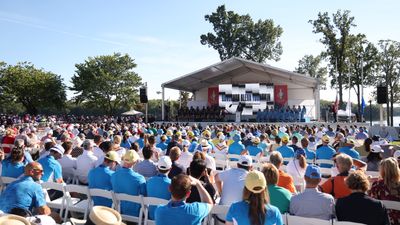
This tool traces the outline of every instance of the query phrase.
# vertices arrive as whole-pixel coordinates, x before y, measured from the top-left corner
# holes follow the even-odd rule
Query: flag
[[[361,109],[361,114],[364,115],[364,110],[366,106],[366,104],[363,96],[362,95]]]
[[[336,93],[336,99],[334,103],[334,108],[333,109],[335,113],[337,113],[339,108],[339,104],[338,93]]]

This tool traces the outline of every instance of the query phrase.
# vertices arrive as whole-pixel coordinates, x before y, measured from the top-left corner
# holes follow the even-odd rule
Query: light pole
[[[372,126],[372,99],[369,99],[369,108],[370,108],[369,112],[370,126]]]
[[[156,91],[156,94],[159,95],[163,92],[160,91]],[[162,107],[161,109],[162,105],[162,103],[160,108],[162,111]],[[158,116],[155,117],[158,118]],[[162,99],[161,98],[161,100],[162,100]],[[162,119],[162,118],[161,117],[161,119]]]

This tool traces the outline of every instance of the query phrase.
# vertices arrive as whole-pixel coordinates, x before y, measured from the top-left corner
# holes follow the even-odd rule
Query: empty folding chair
[[[332,220],[324,220],[315,218],[311,218],[305,217],[295,216],[287,214],[286,216],[287,222],[286,224],[291,225],[332,225]]]
[[[65,186],[66,202],[66,209],[65,214],[64,221],[66,221],[69,212],[77,212],[84,213],[84,219],[86,219],[88,214],[90,199],[89,191],[87,186],[69,184]],[[71,196],[71,193],[75,193],[80,195],[84,195],[88,198],[86,199],[82,199],[74,197]]]
[[[168,200],[154,197],[143,197],[144,215],[145,220],[144,221],[144,225],[155,225],[155,221],[154,220],[150,220],[148,217],[149,210],[151,206],[165,205],[168,204],[169,201]]]

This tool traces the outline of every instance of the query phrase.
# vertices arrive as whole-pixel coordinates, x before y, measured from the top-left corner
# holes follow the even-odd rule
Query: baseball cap
[[[323,137],[322,135],[322,142],[329,143],[330,141],[330,137],[328,135],[324,135]]]
[[[312,165],[308,165],[305,173],[305,176],[312,179],[319,179],[321,178],[321,174],[320,169],[318,166]]]
[[[208,146],[208,143],[206,139],[202,139],[201,142],[201,146],[206,147]]]
[[[380,153],[385,151],[379,146],[381,145],[374,145],[372,146],[371,147],[371,152],[376,153]]]
[[[25,218],[20,216],[14,215],[5,215],[0,217],[0,224],[9,225],[7,224],[20,225],[30,225],[31,223]]]
[[[289,136],[287,135],[283,135],[281,139],[281,141],[286,143],[287,142],[289,141]]]
[[[130,150],[126,152],[122,159],[124,162],[131,163],[135,163],[139,158],[139,156],[137,152],[133,150]]]
[[[252,144],[253,143],[257,144],[260,143],[260,139],[258,137],[254,137],[252,140]]]
[[[400,150],[396,150],[393,155],[394,158],[397,159],[400,157]]]
[[[108,151],[110,152],[106,153],[104,157],[107,159],[112,160],[110,161],[120,162],[120,158],[117,152],[113,151]]]
[[[251,156],[247,155],[241,155],[239,159],[238,163],[243,166],[252,166],[252,160]]]
[[[352,139],[348,138],[347,137],[346,144],[354,145],[355,143],[356,142]]]
[[[189,140],[183,140],[182,145],[183,146],[190,146],[190,144],[191,144]]]
[[[61,154],[62,155],[63,155],[65,150],[64,149],[62,146],[57,144],[58,145],[53,146],[55,147],[50,148],[50,152],[52,150],[57,152]]]
[[[283,126],[284,127],[280,127],[279,130],[280,132],[285,133],[287,130],[287,128]]]
[[[258,171],[252,171],[248,173],[245,180],[245,187],[251,192],[256,193],[260,193],[265,190],[267,184],[265,179],[264,174]]]
[[[171,168],[172,166],[172,162],[169,156],[161,156],[159,160],[157,165],[158,169],[165,170],[167,170]]]

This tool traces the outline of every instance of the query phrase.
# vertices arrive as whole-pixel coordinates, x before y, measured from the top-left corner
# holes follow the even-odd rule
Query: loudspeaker
[[[380,104],[386,104],[388,99],[388,94],[387,87],[385,86],[378,86],[377,89],[377,103]]]
[[[147,93],[147,89],[145,88],[140,88],[140,103],[148,103]]]

